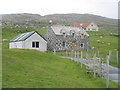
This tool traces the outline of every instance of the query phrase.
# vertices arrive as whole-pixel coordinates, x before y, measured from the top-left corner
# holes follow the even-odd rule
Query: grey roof
[[[55,25],[50,27],[52,28],[52,29],[56,35],[62,35],[61,31],[65,33],[66,35],[70,35],[70,32],[73,31],[77,34],[75,35],[79,35],[80,33],[88,36],[90,35],[84,30],[77,27],[69,26]]]
[[[26,39],[36,32],[37,31],[31,31],[33,32],[29,32],[21,34],[17,36],[11,40],[9,41],[11,42],[22,41]]]
[[[46,39],[40,35],[37,31],[31,31],[33,32],[29,32],[21,34],[17,36],[11,40],[10,41],[10,42],[23,41],[27,39],[29,37],[35,33],[36,33],[40,36],[46,41]]]

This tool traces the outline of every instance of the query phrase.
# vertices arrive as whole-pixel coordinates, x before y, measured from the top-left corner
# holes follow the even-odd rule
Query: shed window
[[[63,43],[63,47],[65,47],[66,43],[64,41]]]
[[[32,42],[32,47],[35,47],[35,42]]]
[[[39,42],[36,42],[36,48],[39,48]]]
[[[39,48],[39,42],[32,42],[32,47],[35,48]]]

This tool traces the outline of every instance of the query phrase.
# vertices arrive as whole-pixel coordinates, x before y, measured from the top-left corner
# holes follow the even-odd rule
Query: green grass
[[[17,33],[11,32],[13,31],[8,29],[11,27],[5,27],[3,30],[3,38],[8,40],[3,42],[2,59],[3,65],[3,88],[105,88],[106,86],[106,80],[102,79],[98,77],[94,80],[93,75],[91,74],[86,74],[86,70],[84,65],[82,70],[80,67],[80,64],[72,61],[68,59],[64,59],[57,56],[58,55],[53,55],[53,53],[49,52],[41,52],[34,50],[13,49],[9,49],[8,46],[9,40],[10,40],[17,35],[21,33]],[[111,81],[110,82],[109,88],[116,88],[118,87],[117,84]],[[46,29],[39,29],[38,32],[42,34],[42,36],[43,36]],[[32,31],[31,29],[28,31]],[[17,28],[14,29],[17,30]]]
[[[120,36],[116,35],[110,35],[108,31],[108,33],[101,31],[97,32],[88,32],[90,35],[89,42],[89,46],[92,47],[96,47],[95,53],[96,52],[98,55],[98,49],[99,51],[99,57],[103,58],[105,61],[108,54],[109,54],[109,50],[113,51],[112,52],[112,54],[110,60],[110,65],[117,67],[118,67],[117,58],[118,44],[118,37]],[[89,53],[93,53],[94,52],[91,48],[90,50],[91,52]],[[98,44],[97,40],[101,40],[100,41]],[[101,35],[103,38],[100,38]],[[108,44],[109,42],[110,44],[111,45]],[[120,65],[119,66],[120,68]]]
[[[84,65],[83,69],[80,69],[80,64],[67,59],[60,58],[57,56],[55,56],[51,53],[44,52],[40,52],[35,50],[31,50],[15,49],[3,49],[3,88],[28,88],[26,87],[33,88],[105,88],[106,86],[106,82],[105,80],[100,78],[96,78],[96,80],[94,80],[93,75],[87,74],[86,75],[86,70]],[[110,81],[110,88],[114,88],[117,87],[116,83]]]
[[[44,37],[44,33],[45,34],[47,29],[45,28],[41,28],[43,29],[38,29],[36,30],[40,35]]]

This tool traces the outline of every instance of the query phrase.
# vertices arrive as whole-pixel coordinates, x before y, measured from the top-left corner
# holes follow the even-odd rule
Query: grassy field
[[[59,56],[55,56],[51,53],[44,52],[40,52],[35,50],[31,50],[7,49],[3,49],[3,88],[25,88],[29,87],[30,88],[105,88],[106,86],[106,80],[100,78],[96,78],[96,80],[94,80],[93,75],[89,74],[86,74],[85,65],[82,70],[81,68],[80,70],[80,64],[67,59],[63,59],[58,57]],[[118,86],[114,83],[110,81],[110,88],[116,87]],[[2,44],[5,45],[5,44],[6,43]]]
[[[112,54],[110,60],[110,65],[117,67],[118,67],[117,58],[118,44],[118,40],[119,36],[117,34],[117,28],[111,28],[113,29],[108,29],[102,30],[98,32],[88,32],[90,36],[89,41],[89,46],[92,47],[96,47],[96,50],[95,51],[97,55],[99,50],[99,57],[104,59],[105,61],[107,56],[108,55],[110,50],[112,51]],[[93,51],[91,48],[91,53],[93,53]],[[107,31],[110,30],[109,32]],[[99,43],[98,41],[99,39]],[[119,66],[120,68],[120,65]]]
[[[3,88],[105,88],[106,86],[106,80],[102,79],[98,77],[94,80],[93,75],[89,74],[86,74],[86,70],[84,65],[83,69],[80,69],[80,64],[72,61],[68,59],[64,59],[57,56],[58,55],[53,55],[53,53],[47,52],[41,52],[34,50],[13,49],[9,49],[8,46],[9,40],[10,40],[17,35],[21,33],[22,32],[17,32],[16,34],[15,30],[17,30],[20,28],[16,28],[13,27],[11,30],[10,28],[11,27],[7,27],[3,29],[3,39],[5,39],[7,40],[3,41],[2,59],[3,65]],[[109,87],[112,88],[116,88],[118,87],[115,82],[110,81],[110,83]],[[37,31],[43,36],[46,30],[47,29],[38,29]],[[28,31],[32,31],[33,29],[29,28]],[[14,30],[14,32],[13,33],[12,29],[14,28]],[[23,28],[23,30],[24,30],[26,31],[27,30]]]
[[[2,87],[2,30],[0,28],[0,90]]]

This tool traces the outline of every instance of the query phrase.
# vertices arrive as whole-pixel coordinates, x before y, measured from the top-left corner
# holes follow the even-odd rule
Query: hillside
[[[34,50],[15,49],[9,49],[8,46],[9,40],[10,40],[17,35],[21,33],[21,32],[17,32],[16,34],[16,30],[20,30],[23,32],[27,32],[25,28],[20,28],[12,26],[6,26],[3,30],[2,35],[3,33],[3,39],[7,39],[5,40],[4,40],[2,45],[2,49],[3,71],[3,88],[105,88],[106,86],[106,80],[102,79],[98,77],[95,79],[94,79],[92,74],[88,74],[87,75],[85,66],[84,65],[82,70],[80,67],[80,63],[77,63],[72,61],[68,59],[64,59],[57,56],[58,55],[53,55],[53,52],[41,52]],[[115,83],[111,81],[110,82],[109,88],[113,88],[117,87],[116,83]],[[39,29],[38,32],[42,35],[44,35],[45,29]],[[28,27],[28,31],[33,31],[33,29],[29,28]]]
[[[42,26],[48,25],[48,21],[51,20],[53,20],[53,24],[62,24],[71,25],[75,22],[80,22],[87,23],[94,22],[100,25],[100,27],[107,27],[105,26],[117,27],[118,24],[117,19],[113,19],[100,16],[89,14],[54,14],[42,16],[38,14],[32,14],[24,13],[22,14],[6,14],[2,15],[2,21],[3,25],[16,25],[18,24],[24,26],[24,25],[27,26],[41,27]]]
[[[3,88],[105,88],[106,86],[106,80],[98,78],[95,81],[92,74],[86,74],[85,66],[83,69],[80,69],[80,64],[78,63],[76,63],[67,59],[63,59],[50,53],[45,53],[34,50],[30,50],[8,49],[3,49]],[[112,88],[114,88],[118,86],[114,83],[110,81],[110,87]]]

